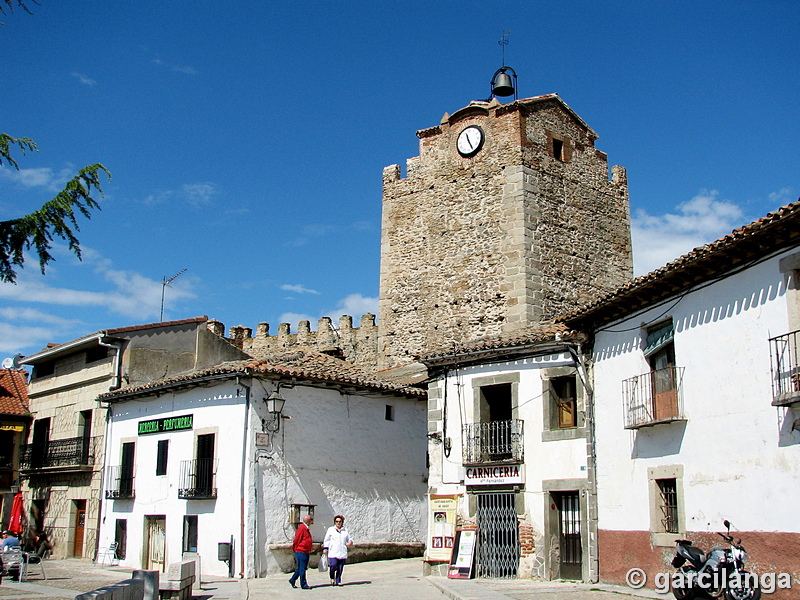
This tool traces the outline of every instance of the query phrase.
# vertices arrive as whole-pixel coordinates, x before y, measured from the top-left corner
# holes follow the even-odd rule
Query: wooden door
[[[145,542],[143,568],[150,570],[157,570],[161,572],[165,572],[166,558],[165,554],[166,548],[165,523],[165,515],[145,516]]]
[[[83,557],[83,548],[86,513],[86,500],[75,500],[75,510],[74,533],[73,556],[78,558]]]

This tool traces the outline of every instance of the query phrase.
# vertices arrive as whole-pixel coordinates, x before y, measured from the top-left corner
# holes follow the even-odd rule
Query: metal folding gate
[[[493,578],[516,578],[520,555],[518,523],[515,505],[515,493],[482,493],[477,495],[477,523],[478,527],[476,568],[478,577]]]
[[[578,492],[565,492],[555,495],[559,512],[560,572],[560,578],[578,580],[582,579],[582,556],[580,498]]]

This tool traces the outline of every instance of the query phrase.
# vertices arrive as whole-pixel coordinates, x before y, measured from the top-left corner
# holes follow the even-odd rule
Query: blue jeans
[[[310,555],[307,553],[295,552],[295,556],[297,563],[297,567],[290,580],[293,586],[299,577],[301,589],[309,587],[307,582],[306,575]]]

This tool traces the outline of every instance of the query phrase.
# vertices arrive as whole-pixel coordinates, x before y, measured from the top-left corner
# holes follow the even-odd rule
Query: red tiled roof
[[[514,331],[457,344],[428,353],[420,357],[420,361],[428,365],[447,363],[457,359],[461,362],[466,356],[471,361],[487,356],[497,356],[503,354],[507,354],[510,349],[516,351],[523,350],[537,350],[531,346],[542,346],[548,343],[558,343],[570,341],[582,341],[582,336],[564,324],[546,322],[527,327]]]
[[[402,385],[369,373],[354,365],[308,348],[269,352],[260,358],[227,362],[210,368],[152,382],[128,387],[103,394],[98,398],[102,401],[113,401],[125,398],[157,395],[172,389],[194,386],[203,381],[218,379],[231,379],[238,375],[251,376],[263,375],[268,378],[277,379],[290,379],[310,384],[335,385],[363,388],[369,390],[422,398],[426,397],[426,390]]]
[[[746,267],[776,252],[800,244],[800,200],[746,225],[715,241],[699,247],[662,267],[632,280],[615,291],[587,305],[559,317],[555,320],[576,329],[590,328],[619,318],[658,301],[685,291],[696,285],[737,269]]]
[[[29,405],[29,401],[27,391],[27,372],[20,369],[0,369],[0,414],[24,416],[30,414]]]

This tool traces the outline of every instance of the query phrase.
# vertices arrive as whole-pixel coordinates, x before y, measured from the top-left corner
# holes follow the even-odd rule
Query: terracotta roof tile
[[[424,398],[426,394],[424,390],[403,385],[370,373],[350,363],[307,348],[298,348],[289,350],[267,352],[258,358],[228,362],[209,368],[148,383],[128,387],[101,395],[100,399],[104,401],[112,401],[133,396],[144,396],[157,394],[172,388],[194,385],[204,380],[233,378],[238,375],[263,375],[270,378],[294,379],[311,383],[341,385],[365,388],[369,390],[393,393],[409,396]]]
[[[657,301],[674,295],[692,287],[738,268],[743,268],[766,257],[775,252],[800,244],[800,204],[799,200],[746,225],[715,241],[697,248],[662,267],[632,280],[614,291],[578,309],[557,318],[556,322],[564,323],[574,328],[582,328],[610,321]]]
[[[27,372],[20,369],[0,369],[0,414],[25,416],[30,413],[30,406],[27,391]]]
[[[545,322],[494,336],[486,337],[467,342],[456,344],[448,348],[443,348],[421,356],[420,360],[427,364],[446,362],[454,357],[465,356],[477,357],[481,355],[489,355],[511,349],[532,346],[549,342],[578,341],[582,340],[581,334],[573,331],[565,324],[559,323]]]

